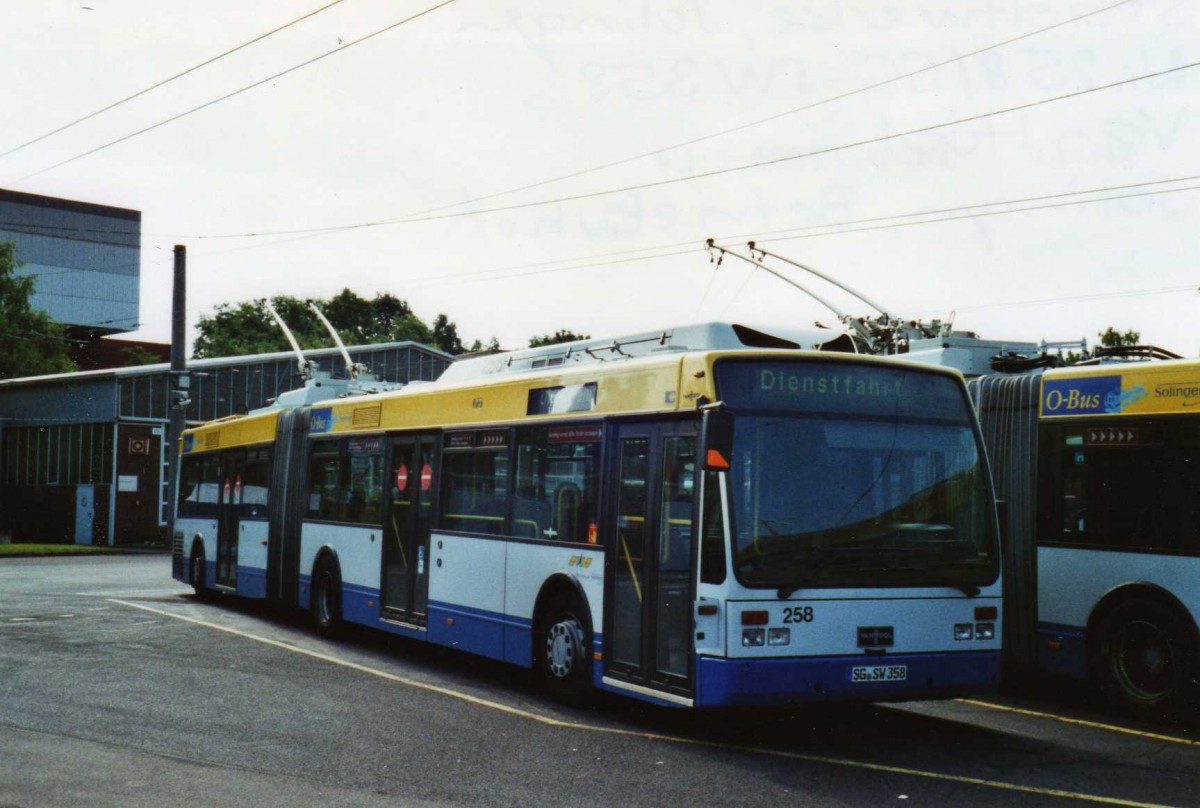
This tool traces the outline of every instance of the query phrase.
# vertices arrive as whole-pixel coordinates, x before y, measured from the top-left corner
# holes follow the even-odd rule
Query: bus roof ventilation
[[[853,346],[841,347],[848,337],[823,328],[771,327],[772,333],[738,324],[712,322],[680,326],[616,338],[590,339],[514,351],[472,356],[455,361],[437,383],[454,383],[493,376],[544,370],[548,368],[621,361],[669,352],[721,350],[740,350],[751,348],[826,350],[852,350]]]

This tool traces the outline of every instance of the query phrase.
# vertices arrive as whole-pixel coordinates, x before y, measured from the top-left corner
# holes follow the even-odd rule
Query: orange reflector
[[[763,609],[759,611],[744,611],[741,615],[741,625],[766,625],[769,621],[769,613]]]
[[[712,616],[718,614],[718,607],[714,604],[702,604],[698,606],[697,611],[698,615],[703,616]]]
[[[447,626],[453,626],[455,622],[453,618],[447,618],[446,621]]]
[[[1052,650],[1058,651],[1062,650],[1062,642],[1054,640],[1049,640],[1051,641],[1047,641],[1047,649]]]
[[[595,521],[588,524],[587,535],[587,543],[592,544],[597,544],[597,535],[598,529]]]
[[[717,449],[709,449],[707,453],[706,464],[706,468],[719,468],[726,469],[730,468],[730,463]]]
[[[974,613],[975,620],[996,620],[998,615],[998,610],[996,606],[980,606],[975,608]]]

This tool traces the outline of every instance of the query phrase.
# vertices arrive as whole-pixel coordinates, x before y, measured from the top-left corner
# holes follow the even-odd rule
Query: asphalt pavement
[[[1096,802],[1123,805],[1200,805],[1200,746],[1194,726],[1133,723],[1080,696],[1076,684],[1050,681],[1035,691],[976,700],[882,705],[832,705],[781,712],[684,712],[605,696],[589,709],[565,707],[548,698],[522,669],[365,630],[335,643],[315,637],[305,615],[229,598],[203,603],[170,578],[170,559],[163,555],[0,560],[0,806],[290,806],[602,806],[1061,805]]]

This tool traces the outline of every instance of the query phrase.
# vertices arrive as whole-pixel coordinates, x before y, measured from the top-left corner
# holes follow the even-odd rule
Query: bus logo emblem
[[[859,648],[872,647],[894,646],[894,626],[858,626],[857,631],[857,643]]]

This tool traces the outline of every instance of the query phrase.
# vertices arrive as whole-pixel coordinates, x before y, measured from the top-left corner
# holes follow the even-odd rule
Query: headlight
[[[971,640],[974,636],[974,628],[973,624],[967,623],[965,624],[955,624],[954,629],[954,638],[956,641]]]
[[[995,636],[995,628],[994,623],[978,623],[975,627],[975,638],[979,640],[992,640]]]
[[[767,640],[769,646],[785,646],[790,644],[790,628],[769,628]]]
[[[765,645],[766,629],[762,628],[747,628],[743,629],[742,640],[743,647],[759,647]]]

